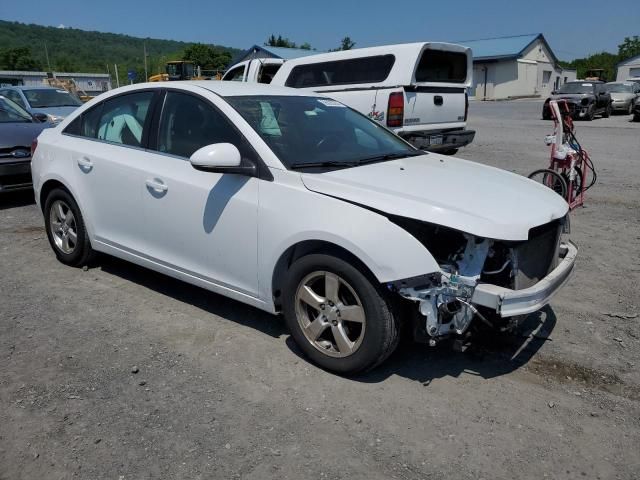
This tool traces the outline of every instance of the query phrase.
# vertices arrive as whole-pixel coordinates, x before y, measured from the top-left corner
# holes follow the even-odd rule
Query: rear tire
[[[307,357],[321,368],[345,375],[351,375],[371,369],[383,362],[396,348],[400,335],[397,321],[392,312],[391,304],[375,281],[351,264],[340,258],[324,254],[310,254],[295,261],[288,272],[283,291],[283,310],[285,319],[293,338]]]
[[[56,188],[49,193],[46,199],[44,208],[45,228],[49,242],[58,260],[67,265],[78,267],[86,265],[94,255],[81,212],[76,202],[69,192],[61,188]]]
[[[611,114],[611,108],[612,110],[611,104],[608,104],[605,108],[605,109],[602,115],[603,118],[609,118]]]

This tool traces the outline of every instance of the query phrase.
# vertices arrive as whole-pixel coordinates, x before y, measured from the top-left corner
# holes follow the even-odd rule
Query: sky
[[[264,42],[270,34],[282,35],[299,44],[307,42],[320,51],[336,48],[344,36],[349,36],[360,47],[416,41],[457,41],[542,32],[558,58],[568,60],[603,51],[617,53],[617,47],[626,36],[640,35],[640,10],[638,0],[620,0],[610,3],[599,0],[528,1],[420,0],[366,0],[276,1],[154,0],[111,0],[107,2],[92,2],[77,0],[58,0],[50,2],[23,2],[0,0],[0,19],[52,26],[64,26],[82,29],[126,34],[135,36],[217,44],[244,49]]]

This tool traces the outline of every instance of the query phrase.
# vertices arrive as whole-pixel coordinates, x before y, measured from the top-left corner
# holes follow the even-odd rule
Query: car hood
[[[61,107],[54,107],[36,108],[32,108],[31,111],[33,113],[38,113],[49,114],[64,118],[70,114],[79,107],[75,106],[65,106]]]
[[[610,94],[613,100],[620,100],[625,101],[633,99],[636,95],[632,93],[628,93],[620,92],[622,93],[613,92]]]
[[[406,217],[452,228],[481,237],[504,240],[526,240],[530,229],[567,215],[568,205],[562,198],[550,189],[522,176],[495,168],[456,158],[431,153],[426,155],[315,174],[311,173],[301,173],[302,181],[309,190],[341,199],[389,214]]]
[[[26,123],[0,123],[0,149],[3,149],[15,147],[25,147],[29,149],[33,140],[38,137],[38,136],[43,129],[50,127],[49,123],[24,122]]]

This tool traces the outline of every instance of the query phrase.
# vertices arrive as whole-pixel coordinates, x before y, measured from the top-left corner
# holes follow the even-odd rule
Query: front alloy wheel
[[[366,325],[366,319],[361,301],[351,286],[341,277],[333,273],[325,271],[315,271],[306,276],[300,283],[296,296],[296,317],[307,340],[316,348],[325,354],[332,357],[346,357],[357,351],[361,344],[364,336]]]
[[[372,275],[359,263],[348,258],[318,253],[304,256],[295,261],[289,268],[282,291],[282,306],[287,325],[295,342],[309,359],[324,369],[347,375],[369,370],[384,361],[395,349],[399,340],[399,332],[396,318],[393,314],[391,302],[384,290]]]

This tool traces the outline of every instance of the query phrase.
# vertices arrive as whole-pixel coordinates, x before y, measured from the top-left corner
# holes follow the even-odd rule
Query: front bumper
[[[28,189],[32,188],[31,167],[31,160],[28,158],[20,161],[0,162],[0,192]]]
[[[416,131],[402,133],[399,135],[417,148],[435,152],[456,149],[460,148],[469,144],[473,141],[476,131],[467,129],[456,129],[452,130],[433,131],[415,132]]]
[[[471,301],[473,304],[480,305],[493,309],[502,317],[510,317],[532,313],[540,309],[549,303],[552,298],[571,276],[577,255],[578,249],[571,241],[560,245],[561,261],[555,269],[533,286],[522,290],[514,290],[490,284],[478,284],[475,288]]]
[[[631,102],[629,101],[616,101],[614,100],[611,104],[612,110],[617,111],[627,111],[629,108]]]

